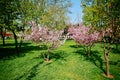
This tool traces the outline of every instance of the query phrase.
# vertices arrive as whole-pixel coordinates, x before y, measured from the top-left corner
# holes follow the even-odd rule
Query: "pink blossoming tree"
[[[68,29],[69,35],[70,33],[70,38],[71,38],[76,42],[79,44],[83,45],[84,50],[88,56],[90,56],[91,48],[95,42],[97,42],[99,39],[99,32],[95,30],[94,32],[90,32],[91,27],[86,27],[85,24],[84,26],[82,22],[79,26],[72,26]]]
[[[60,46],[66,41],[67,37],[63,35],[63,30],[61,30],[51,29],[44,26],[38,27],[36,23],[34,21],[30,23],[32,23],[32,32],[30,36],[30,40],[34,41],[35,42],[40,42],[47,46],[48,52],[47,56],[43,55],[45,60],[46,61],[50,61],[50,54],[51,50],[55,49]]]

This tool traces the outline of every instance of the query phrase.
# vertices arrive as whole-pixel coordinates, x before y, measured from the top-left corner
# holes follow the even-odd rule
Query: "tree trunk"
[[[91,47],[93,46],[84,46],[83,48],[87,56],[90,57],[91,53]]]
[[[50,49],[48,49],[47,60],[48,62],[50,59]]]
[[[19,46],[19,50],[21,50],[21,47],[23,43],[24,37],[24,31],[22,31],[21,35],[20,39],[21,38]]]
[[[107,44],[105,38],[104,40],[104,56],[106,63],[106,76],[110,77],[109,64],[109,62],[108,55],[111,50],[111,47],[109,42],[107,46],[106,44]],[[106,48],[107,47],[107,50]]]
[[[21,48],[23,41],[21,36],[21,38],[19,46],[20,51],[21,49]]]
[[[92,48],[91,44],[89,47],[88,45],[88,57],[90,57],[91,53],[91,46]]]
[[[2,38],[3,46],[5,46],[5,36],[2,35]]]
[[[4,31],[1,29],[1,34],[3,45],[4,47],[5,45],[5,34],[4,36],[2,32]]]
[[[15,43],[15,47],[16,53],[19,53],[18,49],[18,45],[17,36],[13,30],[12,32],[14,36]]]
[[[106,75],[109,76],[110,76],[109,66],[109,62],[108,55],[105,51],[104,53],[104,57],[106,62]]]

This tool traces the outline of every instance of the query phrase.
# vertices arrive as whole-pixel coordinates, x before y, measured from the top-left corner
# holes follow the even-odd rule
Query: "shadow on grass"
[[[116,60],[118,61],[109,61],[110,66],[111,65],[114,65],[120,67],[120,60]]]
[[[44,62],[40,61],[42,62],[39,62],[35,65],[28,71],[23,74],[15,79],[15,80],[19,80],[24,77],[26,77],[26,80],[31,80],[31,78],[35,77],[37,75],[36,71],[37,73],[37,68]]]
[[[26,54],[33,50],[46,50],[47,49],[46,46],[42,45],[43,46],[38,46],[34,45],[36,46],[29,45],[32,43],[23,43],[21,49],[19,49],[19,53],[16,53],[16,51],[14,47],[15,46],[14,43],[12,44],[6,44],[6,46],[2,47],[0,47],[0,59],[11,59],[17,57],[22,57],[26,55],[24,54]],[[10,47],[11,46],[13,47]]]
[[[44,62],[39,62],[38,64],[34,65],[31,69],[29,74],[26,79],[26,80],[30,80],[37,75],[36,71],[37,73],[37,69],[40,65],[41,64]],[[19,79],[18,78],[18,80],[19,80]]]
[[[77,45],[70,45],[71,48],[82,48],[84,46],[79,45],[75,44]]]
[[[50,61],[51,59],[60,60],[67,60],[65,58],[69,55],[64,51],[59,50],[55,51],[54,50],[49,53],[50,55]],[[48,52],[46,51],[45,51],[41,53],[40,58],[43,58],[43,54],[45,56],[47,56]]]
[[[30,69],[29,71],[25,72],[25,73],[18,77],[15,80],[19,80],[19,79],[22,79],[23,77],[26,77],[26,80],[31,80],[32,78],[35,77],[38,73],[37,73],[37,70],[39,66],[41,66],[41,64],[44,64],[44,66],[48,66],[53,63],[52,62],[49,63],[49,62],[44,64],[44,61],[40,61]],[[65,58],[67,56],[67,53],[64,52],[64,51],[53,51],[50,53],[51,56],[50,57],[51,59],[55,59],[55,62],[56,60],[67,60]],[[38,57],[35,57],[33,59],[39,60],[40,58],[43,58],[43,56],[42,55]],[[42,66],[43,66],[43,65]]]
[[[116,54],[120,54],[120,49],[112,48],[111,52]]]
[[[6,43],[4,47],[1,43],[0,45],[0,48],[13,47],[15,47],[15,44],[13,43],[7,43],[7,45]],[[22,46],[26,46],[32,43],[23,43]],[[19,42],[18,45],[20,45]]]
[[[55,51],[51,52],[51,59],[53,59],[60,60],[58,59],[63,60],[67,60],[65,58],[69,55],[64,51],[62,51],[58,50],[60,51]]]
[[[20,53],[28,53],[30,51],[35,50],[39,50],[37,51],[42,50],[47,50],[47,47],[43,45],[41,46],[35,46],[37,45],[33,46],[25,45],[27,46],[22,47],[20,51]]]
[[[101,57],[102,56],[100,56],[98,51],[91,51],[91,52],[90,56],[87,56],[87,54],[85,54],[84,50],[78,50],[75,52],[85,57],[86,60],[90,61],[96,66],[104,72],[106,71],[103,69],[103,61]]]
[[[6,57],[6,59],[10,58],[10,56],[15,56],[16,55],[15,50],[15,48],[0,48],[0,59],[4,59],[2,58]]]
[[[118,61],[114,62],[116,61],[110,61],[108,62],[112,65],[117,65],[118,63]]]
[[[6,43],[4,47],[2,43],[1,45],[0,43],[0,48],[5,47],[8,46],[6,47],[11,46],[15,46],[15,44],[11,43],[7,43],[7,45]]]

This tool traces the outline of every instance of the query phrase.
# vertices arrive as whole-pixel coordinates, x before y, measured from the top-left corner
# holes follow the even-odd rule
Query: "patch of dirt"
[[[49,63],[53,61],[51,60],[46,60],[43,62],[48,62]]]
[[[108,77],[104,72],[103,75],[103,76],[109,78],[113,79],[114,77],[114,76],[110,74]]]

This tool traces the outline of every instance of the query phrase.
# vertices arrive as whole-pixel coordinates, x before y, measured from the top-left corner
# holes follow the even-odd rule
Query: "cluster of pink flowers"
[[[60,44],[60,38],[62,37],[63,31],[62,30],[60,31],[55,29],[51,29],[44,26],[39,27],[35,24],[37,23],[32,22],[32,32],[30,36],[30,40],[34,41],[35,42],[43,42],[43,43],[51,45],[54,49],[55,48]],[[58,45],[58,43],[59,43],[59,44]]]
[[[99,40],[99,32],[95,30],[94,32],[90,32],[91,27],[86,27],[85,24],[84,26],[82,22],[79,26],[72,26],[68,29],[69,35],[70,33],[70,38],[71,38],[76,41],[76,42],[80,44],[91,45],[95,42]]]

